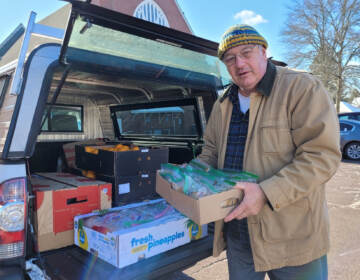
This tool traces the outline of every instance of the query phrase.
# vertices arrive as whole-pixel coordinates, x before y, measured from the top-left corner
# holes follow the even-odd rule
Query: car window
[[[349,118],[349,116],[347,115],[340,115],[337,117],[341,120],[348,120]]]
[[[351,114],[353,115],[349,115],[349,119],[352,120],[360,120],[360,114]]]
[[[340,132],[344,132],[351,131],[353,128],[353,126],[349,124],[341,123],[340,124]]]
[[[47,105],[44,113],[43,120],[43,124],[41,130],[43,132],[83,132],[83,106],[63,105],[55,105],[51,106]]]
[[[338,116],[340,120],[360,120],[360,113],[356,114],[352,114],[340,115]]]

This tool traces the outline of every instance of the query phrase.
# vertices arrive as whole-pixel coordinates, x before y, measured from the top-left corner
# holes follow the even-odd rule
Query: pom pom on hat
[[[256,45],[262,45],[266,50],[268,44],[264,37],[258,33],[256,29],[248,25],[234,25],[227,30],[223,35],[220,43],[218,49],[218,56],[221,60],[225,52],[231,48],[241,45],[253,44]]]

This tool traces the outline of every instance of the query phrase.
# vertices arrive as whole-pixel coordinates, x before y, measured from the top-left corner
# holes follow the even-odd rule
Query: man
[[[225,232],[230,279],[264,279],[266,272],[271,279],[327,279],[327,264],[326,255],[329,249],[329,226],[324,184],[330,179],[337,169],[341,156],[339,145],[339,132],[337,116],[333,105],[326,91],[320,82],[312,75],[273,65],[266,57],[267,41],[253,28],[246,25],[236,25],[226,31],[219,46],[218,55],[225,65],[232,78],[233,83],[218,100],[214,105],[204,137],[205,143],[200,159],[215,167],[249,171],[259,176],[258,183],[238,183],[236,187],[244,192],[244,199],[225,219]],[[221,235],[223,220],[215,224],[214,251],[215,255],[221,252],[223,244]]]

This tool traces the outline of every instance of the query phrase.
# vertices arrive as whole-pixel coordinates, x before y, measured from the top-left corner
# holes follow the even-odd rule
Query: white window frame
[[[149,21],[163,26],[170,27],[167,18],[165,14],[158,4],[155,1],[151,0],[144,0],[137,6],[133,14],[134,17]]]

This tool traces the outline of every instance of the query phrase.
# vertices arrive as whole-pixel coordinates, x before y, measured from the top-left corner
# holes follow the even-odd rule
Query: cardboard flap
[[[84,177],[69,173],[52,172],[49,172],[45,173],[37,173],[38,175],[48,179],[75,187],[90,186],[96,186],[100,185],[109,184],[108,183],[101,181]]]

